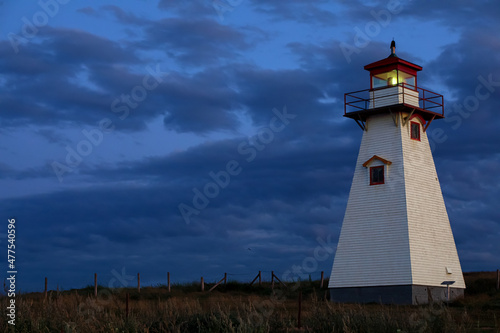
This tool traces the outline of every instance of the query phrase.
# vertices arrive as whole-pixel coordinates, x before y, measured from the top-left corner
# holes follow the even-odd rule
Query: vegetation
[[[142,288],[140,292],[133,288],[115,289],[99,288],[99,298],[93,298],[94,287],[60,292],[49,291],[46,300],[43,293],[30,293],[16,297],[17,316],[15,328],[7,323],[5,314],[0,320],[0,330],[4,332],[223,332],[289,332],[293,331],[316,332],[475,332],[500,332],[500,292],[496,290],[496,272],[464,273],[468,288],[464,299],[458,300],[448,305],[438,304],[419,306],[393,306],[374,304],[338,304],[327,301],[327,291],[319,288],[319,281],[308,281],[289,285],[286,289],[276,285],[273,292],[269,283],[259,286],[229,281],[226,285],[221,285],[211,292],[200,292],[199,284],[173,285],[170,293],[164,286]],[[298,329],[298,305],[299,291],[302,295],[301,330]],[[1,297],[1,308],[6,309],[9,300],[5,295]],[[129,298],[129,311],[127,316],[126,306],[127,294]]]

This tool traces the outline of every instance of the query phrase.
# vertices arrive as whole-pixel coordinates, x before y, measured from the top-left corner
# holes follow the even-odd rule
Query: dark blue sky
[[[121,286],[134,283],[131,276],[141,272],[144,284],[164,283],[169,270],[174,282],[221,279],[223,272],[231,273],[230,278],[249,281],[261,270],[293,279],[304,273],[319,277],[320,271],[330,272],[362,133],[354,121],[343,118],[343,93],[369,88],[369,76],[362,66],[388,56],[390,40],[396,39],[398,56],[423,66],[418,85],[445,95],[445,120],[433,122],[428,132],[463,271],[494,270],[500,267],[499,159],[500,61],[500,5],[495,1],[264,1],[260,0],[128,1],[118,7],[114,1],[74,1],[48,0],[29,4],[3,0],[0,5],[0,190],[1,246],[6,250],[7,218],[16,217],[17,230],[18,289],[42,290],[44,276],[49,278],[49,287],[74,288],[91,284],[96,271],[103,285]]]

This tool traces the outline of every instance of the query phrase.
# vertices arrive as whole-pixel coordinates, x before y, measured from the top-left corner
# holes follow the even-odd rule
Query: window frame
[[[397,66],[392,66],[388,68],[385,67],[377,70],[372,70],[370,73],[370,90],[374,90],[397,86],[402,86],[406,88],[411,90],[418,91],[417,86],[417,77],[416,72],[412,72],[408,70],[404,70]],[[390,76],[396,79],[396,83],[388,82],[388,79],[390,74],[394,76]],[[412,83],[407,82],[408,80]]]
[[[415,121],[411,121],[410,124],[410,138],[413,140],[417,141],[421,141],[421,128],[420,123]],[[413,135],[413,125],[417,125],[418,127],[418,138],[415,138]]]
[[[378,185],[385,184],[385,165],[380,165],[382,166],[374,166],[369,168],[370,176],[370,185]],[[377,182],[374,181],[373,176],[373,170],[376,169],[382,169],[382,180]]]

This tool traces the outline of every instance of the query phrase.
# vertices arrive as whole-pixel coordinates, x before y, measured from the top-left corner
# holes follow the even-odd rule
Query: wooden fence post
[[[259,277],[259,286],[261,286],[261,271],[260,270],[258,275]]]
[[[320,289],[324,288],[323,287],[324,281],[324,271],[321,271],[321,278]]]
[[[272,277],[271,286],[273,290],[274,288],[274,271],[272,271]]]
[[[225,273],[224,277],[213,286],[209,289],[209,292],[213,291],[213,290],[223,282],[224,282],[225,285],[227,278],[227,273]]]
[[[47,277],[45,277],[45,283],[44,294],[44,298],[47,299]]]
[[[204,280],[202,276],[201,278],[201,290],[203,293],[204,289]]]
[[[171,292],[170,277],[170,272],[167,272],[167,276],[168,288],[168,292]]]
[[[94,296],[97,297],[97,273],[95,273],[94,276]]]
[[[129,293],[126,293],[126,317],[128,320],[129,312]]]
[[[300,289],[299,293],[298,306],[298,329],[301,329],[301,310],[302,296],[302,292]]]
[[[287,288],[286,284],[281,281],[274,273],[273,271],[272,274],[272,285],[274,289],[274,280],[275,278],[277,282],[278,281],[281,285],[282,283],[283,287]]]
[[[496,289],[499,290],[500,288],[500,271],[498,268],[497,271],[497,280]]]
[[[258,278],[259,280],[259,287],[261,284],[261,271],[259,271],[259,272],[256,276],[252,281],[250,284],[251,287]]]
[[[138,282],[137,288],[139,294],[140,292],[140,273],[137,273],[137,284]]]

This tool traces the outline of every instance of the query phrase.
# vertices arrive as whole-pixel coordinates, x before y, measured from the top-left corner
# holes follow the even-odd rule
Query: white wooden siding
[[[370,92],[370,103],[369,108],[374,108],[405,103],[414,106],[419,106],[419,95],[418,91],[417,91],[400,86],[395,86],[382,89],[375,90]]]
[[[405,163],[404,170],[409,234],[413,284],[435,286],[440,286],[443,281],[456,281],[453,287],[460,288],[465,288],[462,272],[440,185],[427,136],[421,127],[421,141],[412,140],[410,136],[410,128],[408,124],[402,131],[403,154]],[[447,274],[447,267],[451,270],[452,274]],[[417,117],[413,120],[419,121]]]
[[[403,177],[402,145],[400,131],[395,125],[389,114],[371,116],[366,122],[368,131],[364,132],[360,148],[355,171],[333,267],[329,287],[343,287],[411,284],[410,260],[408,232],[408,227],[406,221],[406,208]],[[369,169],[361,165],[374,155],[377,155],[392,162],[391,166],[387,166],[385,184],[381,185],[369,185]],[[375,160],[370,166],[383,165],[381,161]]]
[[[436,286],[447,280],[457,281],[453,287],[464,288],[465,286],[457,253],[426,134],[421,131],[421,142],[410,139],[409,124],[402,128],[400,120],[396,128],[391,116],[386,114],[370,116],[366,122],[368,130],[363,135],[333,267],[329,284],[329,288],[414,284]],[[361,165],[375,154],[393,163],[385,166],[385,185],[369,185],[369,166],[384,165],[381,161],[375,160],[366,168]],[[446,266],[452,270],[452,274],[446,274]]]

